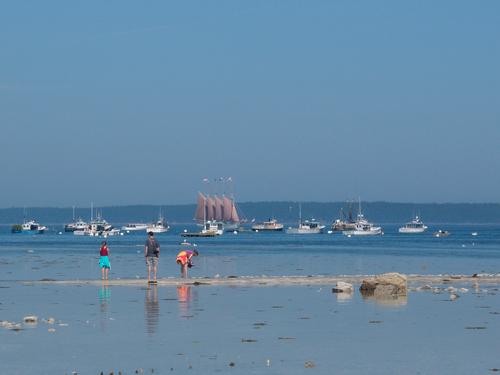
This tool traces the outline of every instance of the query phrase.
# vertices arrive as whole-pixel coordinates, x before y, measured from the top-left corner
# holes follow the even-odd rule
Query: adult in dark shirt
[[[146,259],[146,263],[148,268],[148,283],[157,283],[157,273],[158,263],[160,251],[160,245],[154,237],[154,233],[149,231],[148,236],[145,244],[144,253]],[[153,280],[151,280],[151,269],[153,269]]]

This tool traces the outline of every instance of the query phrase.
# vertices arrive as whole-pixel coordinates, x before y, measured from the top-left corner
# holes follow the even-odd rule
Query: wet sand
[[[356,284],[360,283],[366,278],[376,276],[374,275],[347,275],[329,276],[309,275],[307,276],[235,276],[206,278],[191,278],[187,279],[177,278],[162,278],[158,280],[156,285],[161,286],[198,285],[231,286],[297,286],[320,285],[333,285],[340,281]],[[500,284],[500,275],[479,275],[475,276],[467,275],[406,275],[409,286],[431,283],[448,284],[478,283],[495,284]],[[100,286],[104,281],[111,286],[142,286],[148,282],[144,279],[139,278],[135,279],[116,279],[104,280],[98,279],[90,280],[67,280],[45,279],[34,281],[21,281],[25,284],[47,284],[77,286]]]

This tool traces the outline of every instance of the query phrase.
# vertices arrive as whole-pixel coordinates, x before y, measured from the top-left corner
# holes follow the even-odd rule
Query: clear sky
[[[0,207],[89,205],[90,200],[98,205],[194,203],[204,177],[232,176],[235,194],[240,201],[271,200],[337,201],[359,196],[363,199],[408,202],[500,202],[500,2],[495,0],[473,1],[271,1],[12,1],[5,1],[0,6]]]

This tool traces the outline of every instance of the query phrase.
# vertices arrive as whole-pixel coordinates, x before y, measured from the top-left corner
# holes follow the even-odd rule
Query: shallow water
[[[486,373],[492,368],[500,367],[498,352],[498,334],[500,330],[500,302],[496,288],[485,286],[482,293],[467,292],[455,301],[450,301],[447,294],[433,294],[429,292],[411,292],[407,299],[393,305],[381,304],[362,298],[357,292],[349,299],[341,299],[326,287],[262,287],[240,288],[204,286],[162,287],[86,287],[23,285],[16,283],[3,283],[1,313],[3,319],[18,321],[25,315],[35,313],[41,318],[55,317],[56,325],[40,322],[34,327],[16,332],[0,328],[0,372],[12,374],[62,374],[74,371],[83,374],[115,373],[132,374],[138,369],[144,369],[146,373],[192,373],[285,374],[304,374],[306,362],[312,362],[315,367],[307,370],[317,374],[389,374],[461,374]],[[59,321],[69,326],[59,326]]]
[[[264,275],[307,275],[372,274],[395,271],[411,274],[436,274],[457,273],[464,274],[500,272],[500,226],[444,226],[452,232],[448,238],[434,238],[431,231],[418,235],[401,235],[395,226],[385,226],[385,236],[366,238],[348,238],[338,233],[331,234],[299,236],[280,233],[241,233],[236,235],[229,233],[217,238],[197,239],[201,256],[195,260],[195,267],[190,271],[193,276]],[[6,233],[5,229],[0,235],[0,280],[35,280],[44,278],[67,279],[91,279],[100,278],[98,266],[98,250],[101,239],[53,233],[32,236]],[[137,234],[108,238],[112,268],[111,278],[126,278],[145,277],[143,250],[145,235]],[[185,228],[179,225],[169,233],[157,236],[162,248],[159,269],[159,277],[177,276],[179,272],[175,259],[181,240],[179,233]],[[477,232],[478,236],[472,236],[471,232]]]
[[[97,264],[99,239],[52,234],[29,236],[1,233],[0,238],[0,320],[20,322],[25,315],[35,314],[41,319],[37,325],[16,331],[0,328],[0,374],[69,374],[73,371],[83,374],[115,373],[134,374],[140,368],[146,373],[174,373],[301,374],[309,372],[319,374],[468,374],[491,373],[490,369],[500,368],[498,357],[498,335],[500,331],[500,302],[496,285],[464,286],[470,290],[451,302],[448,293],[410,292],[407,299],[394,301],[390,304],[364,299],[357,291],[351,296],[331,294],[331,286],[232,287],[224,286],[142,287],[48,285],[36,283],[24,283],[18,280],[101,278]],[[191,272],[192,276],[347,274],[372,274],[389,271],[426,274],[500,272],[500,226],[446,226],[453,234],[447,238],[433,238],[430,232],[423,235],[398,235],[395,227],[386,227],[386,235],[378,238],[349,238],[339,235],[299,236],[271,233],[243,233],[198,241],[200,253]],[[111,278],[145,277],[142,234],[108,239],[111,251]],[[182,226],[159,238],[161,246],[160,277],[177,276],[179,271],[175,263]],[[40,321],[50,317],[57,319],[54,325]]]

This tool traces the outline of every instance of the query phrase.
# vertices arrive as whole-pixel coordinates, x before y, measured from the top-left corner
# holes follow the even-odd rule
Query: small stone
[[[332,288],[332,293],[351,293],[355,290],[354,289],[352,284],[340,281],[338,281],[335,288]]]
[[[37,324],[38,322],[38,317],[33,315],[32,316],[28,316],[24,317],[24,323],[29,324]]]
[[[304,367],[307,368],[314,368],[315,366],[314,362],[310,361],[306,361],[304,364]]]

